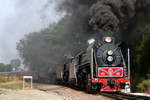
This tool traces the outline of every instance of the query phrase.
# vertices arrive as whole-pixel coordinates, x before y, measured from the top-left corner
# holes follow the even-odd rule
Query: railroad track
[[[104,96],[105,96],[119,100],[150,100],[150,97],[146,96],[136,95],[131,94],[117,93],[99,93]]]
[[[71,87],[63,85],[61,85],[58,87],[53,86],[45,88],[40,88],[43,86],[37,87],[35,83],[35,87],[36,87],[41,90],[44,91],[48,91],[53,90],[57,91],[64,90],[68,88],[70,88],[74,89],[78,91],[82,91],[88,94],[92,94],[98,96],[98,95],[102,95],[107,97],[112,98],[119,100],[150,100],[150,97],[146,96],[136,95],[131,94],[117,93],[101,93],[103,92],[98,93],[94,91],[87,91],[81,88],[77,87]]]

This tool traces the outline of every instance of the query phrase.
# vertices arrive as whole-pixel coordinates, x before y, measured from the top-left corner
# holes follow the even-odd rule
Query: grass
[[[5,76],[0,76],[0,88],[11,89],[23,89],[23,84],[22,79],[21,81],[18,77],[14,76],[7,76],[3,77]],[[25,83],[25,88],[28,87],[30,87],[28,83],[26,81]],[[16,80],[17,78],[17,82]],[[18,81],[18,79],[19,79],[19,80]]]
[[[14,80],[14,82],[10,82],[0,83],[0,88],[11,89],[22,89],[23,87],[23,82],[22,81],[18,81],[17,84]],[[25,87],[29,87],[28,83],[25,83]]]

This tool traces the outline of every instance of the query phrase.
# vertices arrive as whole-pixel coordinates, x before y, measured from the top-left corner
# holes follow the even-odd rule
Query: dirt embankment
[[[40,84],[34,84],[34,88],[32,89],[28,88],[20,90],[18,89],[19,90],[6,89],[0,88],[0,100],[113,100],[113,99],[105,97],[101,95],[97,94],[90,94],[83,91],[76,90],[69,87],[62,86],[58,85]]]
[[[58,94],[54,92],[50,92],[49,90],[49,92],[41,91],[37,89],[31,89],[17,90],[4,89],[0,88],[0,100],[70,100],[69,98],[59,95]]]

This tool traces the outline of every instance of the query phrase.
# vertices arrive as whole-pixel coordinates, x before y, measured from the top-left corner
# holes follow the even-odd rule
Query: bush
[[[145,80],[138,84],[137,87],[138,88],[141,90],[144,90],[146,93],[149,87],[150,89],[150,79],[146,80]]]
[[[0,83],[6,82],[5,79],[5,77],[4,79],[1,75],[0,78]]]

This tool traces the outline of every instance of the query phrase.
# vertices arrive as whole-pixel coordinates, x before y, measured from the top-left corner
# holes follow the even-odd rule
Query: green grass
[[[13,89],[22,89],[23,87],[23,82],[22,81],[18,81],[17,84],[14,80],[14,82],[10,82],[0,83],[0,88]],[[28,83],[25,83],[25,87],[29,87]]]

